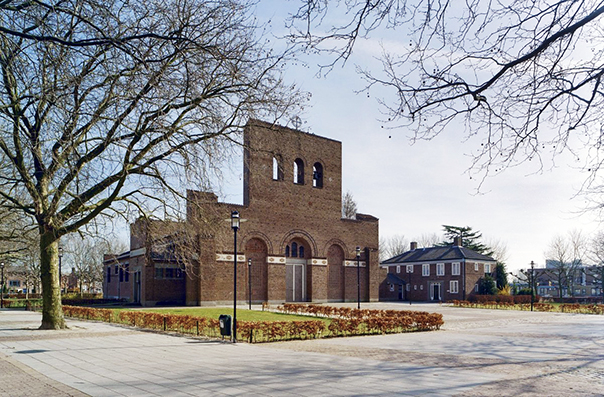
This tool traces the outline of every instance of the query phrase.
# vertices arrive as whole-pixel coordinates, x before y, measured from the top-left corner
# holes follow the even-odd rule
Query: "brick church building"
[[[229,219],[232,211],[238,211],[242,220],[237,236],[237,300],[246,301],[250,292],[252,302],[326,302],[357,301],[357,263],[360,264],[360,291],[362,301],[378,301],[380,284],[387,274],[378,264],[378,219],[370,215],[356,214],[356,219],[342,219],[342,142],[257,120],[250,120],[244,130],[244,146],[243,206],[219,202],[216,195],[210,192],[188,191],[187,213],[185,222],[152,221],[140,219],[131,226],[130,252],[105,256],[104,295],[109,298],[119,298],[144,305],[169,304],[201,305],[233,302],[234,235]],[[360,260],[356,256],[356,246],[361,248]]]

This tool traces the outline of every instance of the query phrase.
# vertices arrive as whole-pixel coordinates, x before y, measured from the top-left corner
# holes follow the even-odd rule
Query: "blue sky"
[[[355,70],[355,65],[380,67],[374,59],[378,38],[375,34],[373,39],[359,42],[352,57],[346,65],[336,67],[325,77],[316,77],[318,59],[309,60],[308,67],[298,63],[290,65],[285,74],[287,82],[295,82],[303,89],[312,93],[310,107],[300,116],[303,121],[302,130],[341,141],[343,152],[343,192],[350,191],[358,203],[359,212],[370,214],[380,218],[380,236],[404,235],[409,241],[423,234],[441,233],[443,224],[471,227],[482,232],[486,240],[499,240],[507,246],[508,269],[513,270],[528,266],[531,260],[543,266],[548,245],[555,234],[565,234],[572,230],[581,230],[587,235],[593,235],[599,226],[594,212],[579,215],[586,202],[580,197],[573,198],[587,176],[578,169],[574,156],[562,155],[553,163],[547,162],[544,170],[539,171],[537,164],[529,162],[487,178],[477,195],[478,180],[469,178],[466,172],[471,165],[470,155],[481,144],[479,139],[466,141],[462,127],[451,127],[434,139],[410,144],[411,132],[403,129],[389,130],[382,127],[378,98],[383,94],[386,100],[388,93],[354,94],[363,88],[363,82]],[[228,202],[242,202],[241,170],[235,166],[233,175],[226,177],[229,182],[223,186],[222,199]],[[273,26],[280,26],[279,16],[273,15]],[[388,31],[390,46],[398,45]],[[401,34],[401,46],[405,40]]]

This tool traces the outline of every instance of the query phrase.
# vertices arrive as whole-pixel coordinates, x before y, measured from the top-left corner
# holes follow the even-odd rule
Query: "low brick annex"
[[[360,266],[360,291],[362,301],[378,301],[379,287],[387,273],[378,264],[378,218],[358,213],[355,219],[342,219],[342,142],[257,120],[250,120],[244,131],[244,162],[243,205],[220,203],[212,192],[188,191],[186,222],[151,221],[140,219],[131,226],[131,250],[121,255],[105,255],[104,293],[107,298],[116,297],[145,305],[166,304],[196,305],[233,302],[234,238],[228,219],[232,211],[238,211],[242,220],[237,237],[237,300],[246,301],[250,295],[253,302],[322,302],[353,301],[357,299],[357,262],[355,247],[361,247]]]

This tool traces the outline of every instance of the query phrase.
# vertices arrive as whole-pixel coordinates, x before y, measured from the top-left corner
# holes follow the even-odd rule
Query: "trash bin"
[[[220,334],[223,336],[231,336],[231,319],[232,319],[231,315],[220,315],[219,318]]]

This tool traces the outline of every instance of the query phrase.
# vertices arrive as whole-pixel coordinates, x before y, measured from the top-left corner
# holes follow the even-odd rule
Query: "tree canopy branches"
[[[600,21],[604,12],[604,2],[599,0],[559,0],[554,2],[542,0],[512,0],[501,2],[475,0],[463,3],[422,0],[388,0],[333,2],[305,0],[291,21],[292,39],[303,42],[311,48],[337,54],[330,66],[349,59],[358,40],[377,41],[371,36],[384,35],[381,72],[359,67],[369,90],[380,85],[391,91],[382,101],[388,115],[386,121],[390,127],[409,127],[415,132],[414,139],[431,139],[453,123],[466,126],[467,138],[480,139],[480,145],[473,153],[472,170],[483,176],[525,161],[533,161],[543,168],[546,157],[554,158],[563,152],[569,152],[580,167],[591,173],[586,187],[593,183],[602,164],[601,112],[604,107],[602,80],[604,69],[604,37]],[[396,30],[396,40],[388,40],[388,29]]]

